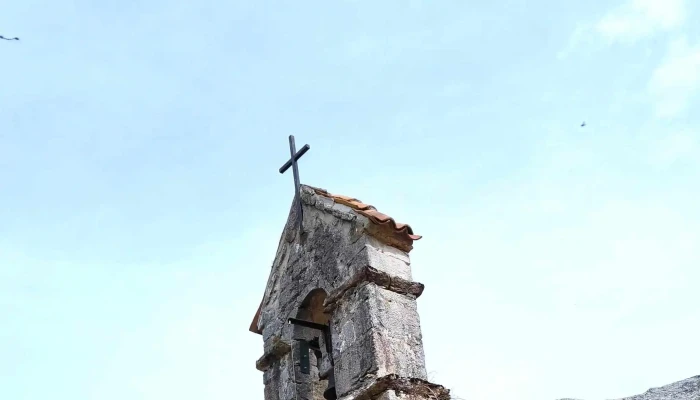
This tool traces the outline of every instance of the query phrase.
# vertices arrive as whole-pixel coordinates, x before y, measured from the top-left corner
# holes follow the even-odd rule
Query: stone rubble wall
[[[371,387],[377,390],[376,382],[387,376],[423,381],[427,378],[416,298],[422,293],[423,286],[413,281],[408,253],[383,243],[365,232],[371,222],[349,208],[303,187],[303,235],[296,234],[296,215],[293,206],[275,258],[262,306],[259,320],[264,342],[264,353],[255,366],[264,372],[265,400],[314,400],[318,398],[319,384],[309,381],[330,368],[330,361],[325,355],[320,366],[313,365],[312,375],[301,374],[298,369],[298,352],[293,336],[294,329],[286,320],[296,315],[301,303],[312,290],[323,289],[328,295],[326,307],[331,313],[331,328],[336,388],[339,398],[360,398]],[[373,398],[413,400],[432,397],[406,397],[410,390],[387,393],[388,387],[373,394]],[[417,392],[411,396],[426,395]]]

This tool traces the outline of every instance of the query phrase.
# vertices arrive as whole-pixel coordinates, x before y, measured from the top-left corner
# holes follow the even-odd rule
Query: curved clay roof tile
[[[379,225],[385,225],[389,224],[397,234],[406,236],[412,240],[418,240],[422,238],[422,236],[414,234],[412,228],[407,224],[399,223],[389,216],[378,211],[374,206],[364,203],[357,199],[348,196],[332,194],[323,189],[316,188],[312,188],[316,193],[323,196],[331,199],[340,204],[342,204],[352,208],[352,209],[368,218],[373,223]]]

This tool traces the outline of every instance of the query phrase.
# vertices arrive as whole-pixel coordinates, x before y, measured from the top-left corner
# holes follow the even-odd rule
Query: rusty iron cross
[[[294,135],[289,135],[289,142],[290,152],[291,158],[278,170],[282,175],[291,166],[293,170],[294,183],[295,187],[295,196],[294,201],[297,208],[297,215],[298,227],[302,228],[302,206],[300,196],[300,185],[297,161],[311,148],[308,144],[304,145],[298,152],[296,151]]]

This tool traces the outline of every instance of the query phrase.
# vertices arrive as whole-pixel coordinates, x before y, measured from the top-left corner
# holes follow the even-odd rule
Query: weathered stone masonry
[[[423,285],[412,280],[409,255],[413,241],[419,239],[408,226],[397,224],[391,219],[355,199],[332,195],[320,189],[301,186],[303,229],[300,235],[296,223],[296,208],[292,208],[273,263],[264,296],[250,330],[263,336],[265,350],[255,366],[264,373],[265,400],[320,400],[328,386],[328,377],[334,377],[336,397],[344,400],[449,399],[449,391],[441,386],[427,382],[421,331],[415,299],[423,293]],[[330,326],[333,366],[325,348],[324,337],[316,331],[286,323],[290,317]],[[309,374],[300,373],[298,339],[310,340],[318,337],[319,348],[309,352],[312,366]]]

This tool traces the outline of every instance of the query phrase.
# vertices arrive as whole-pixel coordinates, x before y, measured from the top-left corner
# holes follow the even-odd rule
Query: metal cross
[[[304,145],[300,151],[296,151],[294,135],[290,135],[289,138],[290,153],[291,157],[279,170],[282,175],[290,166],[293,168],[293,172],[295,188],[295,203],[297,207],[297,212],[298,216],[297,218],[299,229],[302,225],[302,208],[300,196],[300,185],[298,167],[297,162],[310,148],[308,144]]]

